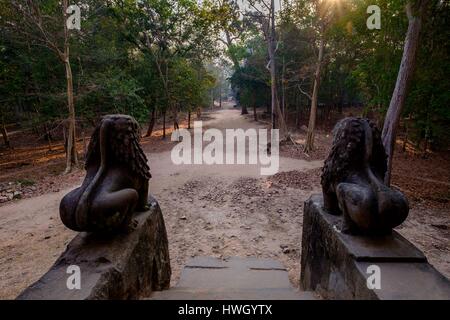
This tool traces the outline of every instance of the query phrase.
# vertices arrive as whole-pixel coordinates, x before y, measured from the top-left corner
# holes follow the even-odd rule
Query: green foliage
[[[238,99],[239,103],[247,107],[262,106],[270,104],[270,78],[266,68],[266,56],[267,50],[266,43],[259,37],[256,36],[247,41],[247,47],[241,57],[244,60],[241,66],[236,69],[230,79],[232,88],[238,93]]]
[[[248,107],[269,105],[271,96],[266,42],[258,28],[265,17],[248,14],[232,0],[205,0],[200,7],[196,0],[129,0],[107,1],[85,0],[75,2],[82,6],[81,31],[71,31],[69,41],[77,120],[79,124],[94,124],[102,114],[116,112],[131,114],[141,121],[145,121],[153,109],[167,111],[174,108],[183,112],[210,105],[211,95],[225,94],[227,76],[240,103]],[[308,108],[317,58],[318,39],[322,35],[326,43],[319,95],[319,108],[340,109],[344,106],[363,106],[360,113],[375,113],[381,120],[388,107],[397,76],[408,23],[404,7],[407,0],[347,0],[319,1],[296,0],[284,2],[283,9],[277,13],[277,48],[276,55],[278,100],[284,99],[287,112]],[[1,121],[36,127],[46,124],[56,126],[67,117],[65,71],[61,62],[52,50],[36,40],[37,28],[24,24],[24,17],[19,15],[12,4],[18,1],[0,0],[0,103]],[[422,31],[414,78],[408,92],[404,113],[408,119],[409,137],[418,143],[425,139],[438,148],[445,148],[450,142],[450,84],[449,37],[450,5],[448,1],[430,0]],[[60,0],[35,1],[43,15],[42,23],[60,46],[64,23]],[[366,25],[368,6],[374,4],[381,8],[381,30],[369,30]],[[214,64],[228,65],[232,72],[229,76],[217,66],[210,67]]]
[[[82,19],[81,31],[74,30],[70,32],[70,60],[72,68],[77,122],[81,125],[94,125],[101,115],[109,113],[124,113],[133,115],[139,121],[146,121],[152,109],[166,110],[170,105],[175,105],[183,112],[207,105],[210,91],[216,80],[205,68],[208,61],[217,55],[215,16],[212,3],[207,1],[200,7],[195,0],[147,0],[143,1],[127,0],[102,2],[91,0],[77,1],[81,8]],[[34,40],[32,34],[38,30],[19,27],[24,18],[16,12],[13,4],[6,0],[0,0],[0,107],[4,121],[19,123],[26,127],[31,126],[36,127],[51,122],[55,127],[62,119],[67,118],[65,68],[51,49]],[[35,1],[44,16],[43,23],[57,40],[63,31],[63,17],[59,0]]]
[[[443,148],[447,147],[450,141],[450,83],[447,78],[450,73],[450,45],[448,41],[450,38],[450,32],[448,26],[450,19],[450,4],[446,2],[433,1],[426,21],[423,28],[423,35],[420,50],[417,59],[417,63],[415,75],[410,89],[410,93],[407,98],[404,114],[412,117],[412,125],[414,129],[412,138],[419,142],[423,139],[427,139],[431,144],[437,148]]]
[[[276,54],[277,58],[278,98],[281,102],[281,95],[284,91],[288,113],[309,104],[317,58],[318,37],[322,35],[325,40],[325,56],[321,74],[321,83],[319,93],[319,108],[342,110],[343,106],[359,107],[361,116],[369,114],[382,120],[389,105],[400,65],[408,23],[405,7],[406,0],[347,0],[319,1],[295,0],[284,6],[282,11],[278,12],[277,23],[278,46]],[[424,20],[417,59],[415,75],[408,92],[404,114],[409,120],[404,122],[402,126],[408,126],[408,138],[418,143],[425,139],[435,148],[446,148],[450,143],[450,83],[447,76],[450,72],[449,38],[450,5],[448,1],[431,0]],[[242,41],[237,48],[230,48],[238,53],[240,66],[231,77],[231,81],[243,104],[252,105],[257,97],[270,97],[267,66],[268,58],[264,51],[265,40],[253,34]],[[366,11],[368,6],[377,4],[381,10],[381,30],[369,30],[365,24],[369,15]],[[314,5],[320,3],[319,8]]]

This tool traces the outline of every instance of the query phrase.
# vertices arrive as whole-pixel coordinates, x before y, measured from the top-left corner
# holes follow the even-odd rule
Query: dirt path
[[[197,255],[221,256],[252,256],[278,259],[287,267],[292,284],[297,287],[300,270],[300,256],[303,204],[310,194],[320,192],[320,169],[323,161],[309,161],[280,157],[280,173],[269,177],[261,176],[259,165],[173,165],[168,151],[147,154],[151,169],[150,191],[158,200],[163,212],[168,232],[171,260],[173,272],[172,283],[176,283],[182,267],[190,257]],[[48,270],[76,233],[65,228],[60,221],[58,213],[59,201],[64,194],[82,181],[74,175],[74,185],[60,191],[10,203],[0,207],[0,299],[13,298]],[[406,222],[399,228],[400,232],[425,252],[431,263],[448,277],[450,273],[450,252],[448,246],[450,235],[450,217],[447,209],[443,210],[415,203]],[[242,116],[228,105],[226,109],[207,113],[203,126],[222,130],[228,128],[264,128],[259,124]]]
[[[229,256],[228,255],[273,257],[278,258],[289,268],[291,278],[294,283],[298,280],[302,214],[302,205],[310,191],[293,189],[285,190],[281,187],[273,185],[268,179],[261,176],[259,165],[173,165],[170,156],[170,151],[160,153],[148,154],[149,161],[153,177],[150,181],[150,191],[159,201],[164,214],[168,231],[173,272],[172,283],[177,282],[181,268],[189,257],[196,255]],[[65,228],[59,220],[58,209],[60,198],[73,187],[58,192],[16,202],[0,207],[0,298],[13,298],[25,288],[45,273],[63,251],[68,242],[74,237],[75,233]],[[204,122],[204,126],[221,129],[232,128],[262,128],[240,116],[240,111],[229,108],[208,114],[209,120]],[[322,164],[321,160],[310,162],[288,158],[280,158],[280,171],[300,170],[301,171],[318,169]]]

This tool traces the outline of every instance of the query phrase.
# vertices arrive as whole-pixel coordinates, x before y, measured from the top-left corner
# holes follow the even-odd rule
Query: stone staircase
[[[304,292],[294,289],[289,281],[287,271],[281,263],[277,261],[269,259],[233,257],[223,260],[211,257],[195,257],[188,262],[182,271],[180,279],[176,286],[164,291],[154,291],[148,299],[157,300],[276,300],[312,300],[318,298],[311,292]]]

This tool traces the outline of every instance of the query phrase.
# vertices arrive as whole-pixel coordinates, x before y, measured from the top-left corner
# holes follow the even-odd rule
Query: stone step
[[[175,287],[168,290],[162,291],[157,291],[153,292],[149,299],[154,300],[314,300],[318,298],[311,292],[299,291],[291,288],[287,289],[264,288],[258,289],[242,289],[236,290],[219,288],[211,289],[187,288]]]
[[[255,300],[271,299],[296,300],[310,300],[316,298],[311,292],[301,292],[294,289],[289,280],[287,271],[283,265],[279,262],[271,259],[231,257],[226,259],[221,259],[210,257],[195,257],[188,262],[182,271],[179,281],[175,287],[165,291],[157,292],[153,292],[150,299],[173,300],[188,300],[192,299],[219,300],[242,300],[246,299]]]

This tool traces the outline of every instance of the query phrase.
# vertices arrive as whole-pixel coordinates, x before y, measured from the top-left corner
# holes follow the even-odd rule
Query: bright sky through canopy
[[[241,8],[246,9],[250,8],[249,4],[247,0],[237,0],[237,2]],[[281,0],[276,0],[274,1],[275,5],[275,11],[278,11],[280,8],[280,1],[283,1]],[[266,4],[270,5],[271,0],[263,0],[267,3]]]

